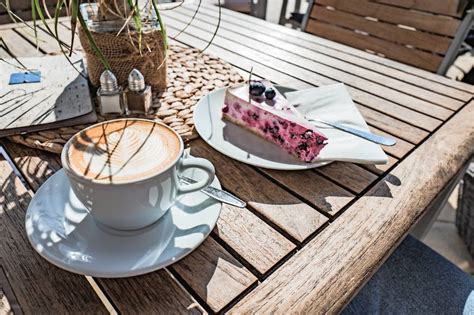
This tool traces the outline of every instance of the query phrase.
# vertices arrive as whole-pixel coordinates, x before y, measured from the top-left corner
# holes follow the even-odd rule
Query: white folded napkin
[[[370,131],[364,119],[353,102],[343,83],[341,83],[332,85],[285,93],[285,95],[291,104],[295,106],[299,112],[305,116],[328,121],[363,130]],[[341,161],[365,164],[385,164],[389,161],[386,155],[379,145],[345,132],[339,130],[321,123],[315,123],[316,128],[328,137],[328,143],[317,158],[318,161]]]

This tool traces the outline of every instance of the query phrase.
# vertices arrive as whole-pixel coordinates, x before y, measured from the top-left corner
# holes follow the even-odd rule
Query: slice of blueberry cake
[[[327,138],[311,124],[287,101],[285,97],[277,91],[269,81],[251,81],[250,84],[246,84],[226,90],[224,105],[222,109],[223,118],[247,129],[269,141],[274,143],[305,162],[312,162],[326,144]]]

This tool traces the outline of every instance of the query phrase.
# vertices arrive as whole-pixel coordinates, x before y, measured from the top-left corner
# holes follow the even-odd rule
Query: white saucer
[[[60,170],[45,182],[33,198],[28,208],[26,216],[26,231],[31,244],[40,255],[56,266],[75,273],[99,277],[109,278],[134,276],[157,270],[181,259],[200,245],[213,229],[220,214],[221,204],[199,192],[184,195],[160,220],[151,226],[141,230],[130,232],[120,232],[99,226],[70,189],[69,182],[63,170]],[[190,170],[184,174],[198,180],[202,175],[199,170]],[[222,188],[216,177],[212,185],[217,188]]]
[[[329,164],[329,161],[317,161],[310,163],[303,162],[284,151],[279,147],[261,138],[249,131],[232,123],[222,120],[221,115],[221,108],[223,104],[226,87],[210,93],[199,100],[194,111],[194,121],[196,129],[200,136],[205,141],[212,147],[221,153],[241,162],[260,167],[281,170],[301,170],[314,168]],[[283,93],[294,91],[294,89],[277,86],[278,90]]]

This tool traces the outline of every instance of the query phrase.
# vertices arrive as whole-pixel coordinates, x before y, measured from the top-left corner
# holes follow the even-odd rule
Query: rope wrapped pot
[[[150,27],[143,31],[141,41],[141,47],[138,33],[130,30],[124,30],[118,34],[114,32],[98,32],[90,30],[90,32],[100,50],[108,62],[120,85],[125,86],[129,74],[134,68],[139,70],[144,76],[147,83],[156,91],[162,91],[166,89],[167,79],[166,72],[166,50],[164,49],[163,36],[159,28]],[[83,29],[79,27],[79,36],[85,55],[88,74],[91,83],[96,87],[100,84],[99,80],[101,73],[105,70],[104,66],[91,45]]]

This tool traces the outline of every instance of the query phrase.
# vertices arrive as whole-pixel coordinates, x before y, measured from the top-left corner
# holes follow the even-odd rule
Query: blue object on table
[[[22,72],[13,73],[10,75],[10,79],[9,83],[10,85],[17,84],[32,83],[36,83],[41,81],[41,72],[39,71],[26,71]]]

